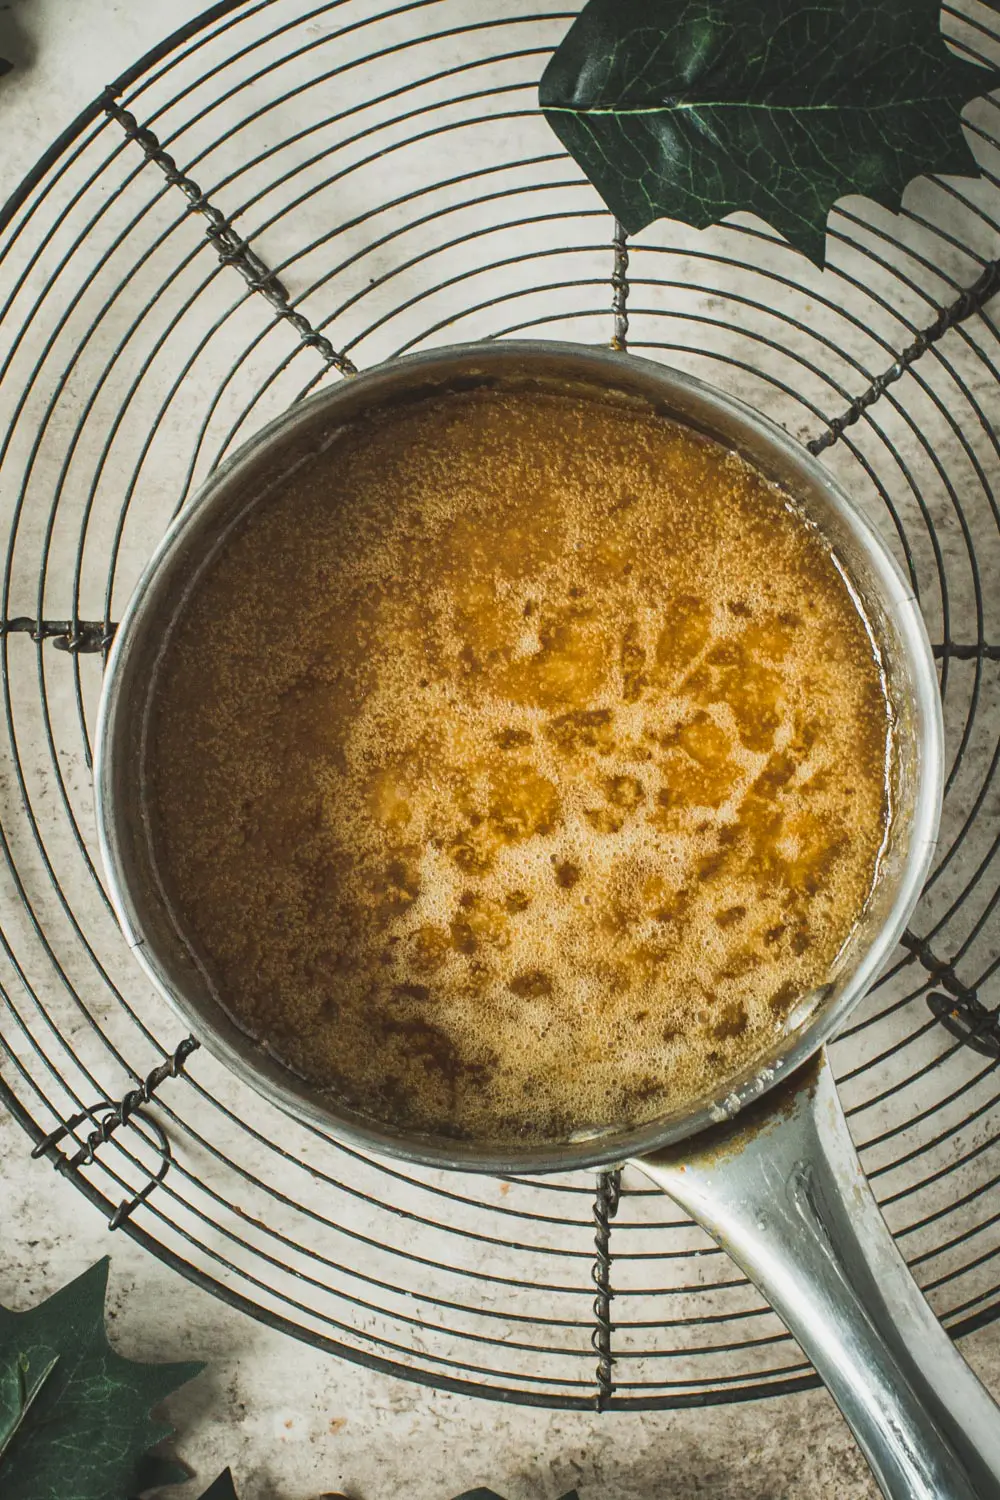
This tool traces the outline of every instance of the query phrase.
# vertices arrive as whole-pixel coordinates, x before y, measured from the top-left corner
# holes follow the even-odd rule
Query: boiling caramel
[[[666,420],[580,399],[483,391],[443,397],[358,422],[284,489],[256,506],[190,596],[163,654],[149,754],[156,854],[178,918],[231,1013],[292,1068],[372,1118],[456,1137],[535,1141],[647,1119],[713,1088],[773,1041],[794,1001],[825,980],[872,889],[888,818],[886,768],[891,712],[864,614],[827,542],[786,497],[734,454]]]

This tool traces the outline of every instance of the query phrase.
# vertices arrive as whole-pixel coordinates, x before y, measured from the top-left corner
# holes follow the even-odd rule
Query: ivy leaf
[[[109,1263],[106,1257],[44,1302],[21,1314],[0,1307],[0,1492],[5,1500],[98,1500],[133,1492],[138,1463],[147,1450],[170,1434],[170,1426],[150,1419],[150,1409],[205,1368],[200,1363],[149,1364],[127,1360],[110,1349],[105,1333],[104,1309]]]
[[[504,1500],[499,1496],[494,1492],[486,1488],[479,1488],[464,1493],[455,1500]],[[562,1496],[560,1500],[580,1500],[575,1489]],[[209,1497],[202,1497],[202,1500],[209,1500]]]
[[[200,1498],[200,1500],[238,1500],[230,1469],[226,1468],[209,1487]]]
[[[827,210],[843,194],[863,193],[895,210],[905,184],[919,172],[968,173],[972,161],[959,124],[962,107],[982,90],[983,70],[950,54],[939,31],[939,0],[613,0],[589,0],[543,73],[538,97],[549,123],[628,232],[635,233],[662,215],[704,227],[735,211],[753,211],[816,260],[822,258]]]

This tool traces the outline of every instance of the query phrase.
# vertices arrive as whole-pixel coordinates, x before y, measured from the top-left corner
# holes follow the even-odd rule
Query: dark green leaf
[[[960,127],[961,109],[985,87],[983,70],[950,54],[939,31],[940,0],[668,0],[589,0],[545,69],[538,98],[549,122],[625,228],[632,234],[663,215],[704,227],[736,211],[752,211],[817,260],[822,255],[827,212],[838,197],[857,191],[895,209],[905,184],[919,172],[968,173],[972,161]]]
[[[111,1349],[105,1335],[104,1308],[109,1263],[105,1258],[43,1303],[21,1314],[0,1307],[0,1492],[5,1500],[105,1500],[130,1493],[140,1456],[171,1433],[168,1425],[150,1419],[150,1409],[204,1368],[194,1363],[149,1365],[124,1359]]]
[[[186,1483],[191,1477],[191,1471],[182,1463],[166,1456],[150,1453],[139,1458],[130,1483],[130,1493],[138,1495],[147,1491],[171,1485]]]
[[[494,1492],[486,1488],[480,1488],[467,1492],[455,1499],[457,1500],[503,1500]],[[562,1496],[560,1500],[580,1500],[575,1489]],[[202,1500],[209,1500],[209,1497],[202,1497]]]
[[[226,1468],[202,1495],[199,1500],[238,1500],[230,1469]]]

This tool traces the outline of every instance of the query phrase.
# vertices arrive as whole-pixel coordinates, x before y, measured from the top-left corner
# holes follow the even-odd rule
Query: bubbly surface
[[[370,1117],[411,1129],[487,1141],[540,1141],[647,1120],[716,1086],[772,1042],[793,1003],[824,980],[872,890],[888,817],[886,771],[890,712],[867,624],[828,544],[785,496],[737,456],[666,419],[559,395],[472,392],[429,400],[347,428],[323,457],[254,509],[198,583],[164,652],[149,750],[156,854],[177,915],[232,1015],[292,1068]]]

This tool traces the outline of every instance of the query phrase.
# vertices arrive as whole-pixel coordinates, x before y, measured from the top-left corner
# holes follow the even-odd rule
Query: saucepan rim
[[[494,343],[457,345],[393,359],[301,402],[263,428],[213,473],[172,523],[147,564],[125,609],[107,662],[95,734],[94,779],[98,840],[110,901],[127,940],[147,977],[197,1038],[237,1076],[282,1110],[350,1146],[434,1167],[504,1174],[547,1172],[608,1165],[672,1144],[738,1112],[818,1051],[858,1003],[890,957],[918,898],[935,849],[943,786],[943,719],[933,655],[915,595],[887,546],[827,468],[766,415],[684,372],[631,354],[558,342],[506,340]],[[913,697],[917,782],[895,817],[908,819],[908,839],[890,908],[835,998],[822,1004],[751,1069],[684,1110],[620,1132],[542,1145],[486,1144],[394,1131],[348,1109],[282,1065],[207,996],[193,997],[144,926],[139,875],[129,851],[132,838],[121,794],[128,716],[133,714],[138,642],[163,619],[165,585],[169,572],[236,485],[247,487],[280,442],[401,393],[466,380],[540,379],[543,369],[608,393],[642,394],[659,410],[739,450],[741,439],[764,448],[776,467],[796,473],[828,504],[862,550],[906,664]]]

